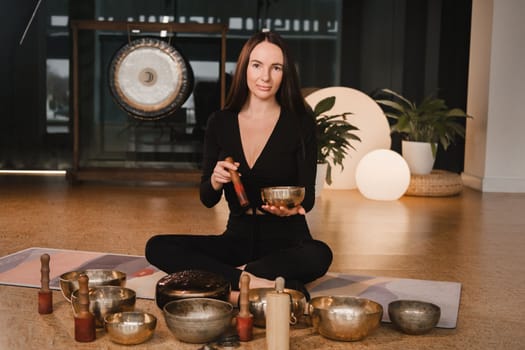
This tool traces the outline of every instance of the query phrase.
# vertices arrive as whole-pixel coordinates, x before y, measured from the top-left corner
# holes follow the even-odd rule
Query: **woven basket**
[[[409,186],[405,194],[409,196],[432,196],[436,197],[449,196],[453,196],[458,194],[462,191],[463,185],[461,178],[459,174],[443,170],[433,170],[429,175],[411,175]]]

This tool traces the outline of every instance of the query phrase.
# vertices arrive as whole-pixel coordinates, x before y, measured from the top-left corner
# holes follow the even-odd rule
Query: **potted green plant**
[[[350,141],[361,141],[361,139],[353,132],[360,129],[348,122],[347,117],[353,113],[347,112],[339,114],[325,114],[335,106],[335,96],[330,96],[319,101],[315,106],[313,111],[316,122],[316,130],[318,146],[318,151],[317,160],[318,164],[326,168],[324,179],[329,186],[332,182],[332,166],[340,166],[343,171],[343,160],[347,155],[349,150],[355,148]]]
[[[418,104],[409,100],[400,94],[389,89],[383,89],[379,91],[391,99],[374,99],[382,107],[387,117],[395,121],[391,126],[391,131],[400,133],[402,140],[402,153],[408,164],[412,174],[427,174],[431,172],[439,144],[446,150],[458,138],[465,138],[465,127],[459,122],[461,118],[472,118],[459,108],[448,108],[444,100],[431,95],[426,97]],[[424,159],[419,159],[422,152]]]

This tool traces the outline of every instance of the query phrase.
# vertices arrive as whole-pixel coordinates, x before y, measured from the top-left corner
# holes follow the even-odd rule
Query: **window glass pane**
[[[69,80],[69,31],[68,2],[64,0],[50,0],[47,5],[48,16],[47,27],[46,68],[46,132],[49,134],[66,134],[70,132],[69,127],[70,112],[69,105],[70,101]]]
[[[46,129],[47,133],[69,133],[69,60],[67,59],[48,58],[46,66],[47,68],[47,88],[46,111]]]
[[[127,32],[97,30],[93,33],[81,33],[79,48],[80,108],[81,156],[80,161],[82,166],[166,167],[173,168],[196,169],[200,167],[203,135],[206,122],[210,113],[220,107],[218,96],[221,45],[219,33],[150,33],[135,31],[131,24]],[[226,49],[226,74],[233,74],[237,57],[243,44],[255,31],[265,28],[278,32],[285,38],[296,60],[302,86],[308,88],[339,85],[340,18],[341,0],[279,1],[247,1],[243,0],[207,1],[202,0],[186,1],[164,0],[139,1],[121,0],[95,0],[94,19],[101,22],[186,23],[219,23],[228,25]],[[144,37],[165,41],[174,46],[181,55],[186,58],[193,74],[193,91],[179,110],[156,120],[139,118],[126,112],[111,90],[112,77],[109,72],[116,67],[115,56],[121,49],[135,40]]]

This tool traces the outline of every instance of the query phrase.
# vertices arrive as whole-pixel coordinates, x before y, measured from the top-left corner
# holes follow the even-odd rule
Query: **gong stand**
[[[220,99],[221,107],[224,106],[226,85],[225,76],[226,48],[226,36],[227,26],[223,24],[177,23],[156,23],[80,20],[72,20],[70,24],[72,33],[72,48],[73,120],[73,160],[72,169],[68,171],[67,177],[73,184],[79,181],[98,180],[139,181],[153,181],[198,184],[200,180],[200,172],[191,170],[175,169],[108,167],[80,167],[80,127],[79,104],[79,76],[78,71],[79,67],[78,40],[79,31],[83,30],[94,31],[101,30],[123,32],[129,34],[131,28],[144,32],[156,32],[167,31],[171,33],[219,33],[221,37],[220,78]]]

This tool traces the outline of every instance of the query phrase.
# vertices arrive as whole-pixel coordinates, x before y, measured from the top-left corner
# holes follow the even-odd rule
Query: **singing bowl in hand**
[[[274,187],[266,187],[261,189],[261,193],[262,201],[266,204],[271,206],[280,207],[285,207],[289,209],[293,208],[301,204],[304,199],[305,195],[305,188],[297,186],[278,186]]]

